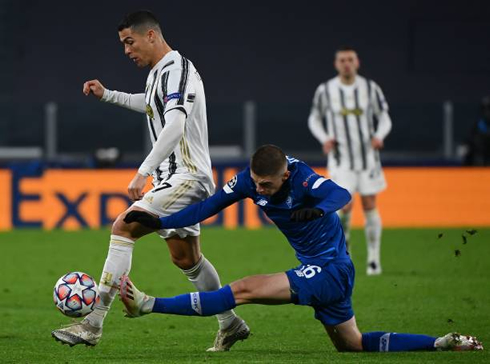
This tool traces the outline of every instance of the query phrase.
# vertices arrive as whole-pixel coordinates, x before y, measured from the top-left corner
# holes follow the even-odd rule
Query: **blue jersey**
[[[288,158],[288,168],[290,175],[278,192],[272,196],[265,196],[257,193],[255,184],[250,175],[250,167],[239,173],[214,195],[199,203],[187,207],[179,212],[167,217],[160,218],[163,228],[177,228],[192,225],[202,221],[241,199],[249,198],[253,200],[284,234],[296,253],[298,260],[304,264],[326,262],[339,258],[347,258],[345,239],[341,224],[336,212],[350,201],[351,197],[348,191],[333,182],[315,173],[308,165],[294,158]],[[297,222],[291,221],[291,212],[304,208],[319,208],[324,212],[323,216],[314,220],[306,222]]]

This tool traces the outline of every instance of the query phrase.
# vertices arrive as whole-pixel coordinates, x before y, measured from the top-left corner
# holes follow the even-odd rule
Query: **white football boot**
[[[448,351],[462,351],[483,350],[483,344],[477,340],[476,337],[464,335],[457,333],[449,333],[442,337],[437,338],[434,345],[437,350]]]
[[[102,328],[98,328],[90,325],[89,321],[85,319],[80,322],[74,323],[66,326],[60,329],[54,330],[51,334],[54,339],[64,344],[69,344],[67,345],[72,346],[80,344],[84,344],[88,346],[94,346],[100,341],[102,334]]]
[[[124,305],[124,310],[126,314],[126,317],[133,318],[139,317],[150,313],[154,305],[155,299],[154,297],[146,295],[145,293],[138,290],[134,285],[128,276],[121,276],[120,294],[121,300]]]
[[[206,350],[209,352],[216,352],[229,351],[232,346],[238,341],[240,340],[242,341],[248,338],[250,334],[250,330],[244,320],[237,316],[236,316],[231,324],[226,329],[218,331],[213,347]]]

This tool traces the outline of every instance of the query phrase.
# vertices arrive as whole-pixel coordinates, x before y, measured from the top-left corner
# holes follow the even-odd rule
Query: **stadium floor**
[[[0,288],[0,363],[72,363],[81,362],[104,363],[202,363],[299,363],[490,363],[490,229],[478,229],[476,234],[470,235],[463,229],[442,229],[392,229],[384,231],[382,255],[384,275],[369,278],[365,274],[365,246],[362,229],[353,231],[353,257],[357,271],[353,302],[360,331],[387,331],[417,333],[439,336],[454,331],[476,335],[483,343],[487,351],[479,352],[344,353],[337,353],[310,308],[293,306],[243,306],[235,311],[249,323],[253,334],[247,341],[239,343],[228,353],[206,353],[205,349],[212,344],[217,326],[214,318],[187,317],[154,315],[132,320],[123,317],[121,303],[116,301],[106,321],[102,341],[94,348],[63,346],[51,338],[50,331],[71,321],[55,309],[52,298],[52,288],[57,279],[68,271],[81,270],[98,278],[105,259],[108,245],[108,230],[90,230],[75,232],[29,230],[0,233],[0,269],[2,281]],[[255,231],[204,228],[202,236],[203,253],[219,270],[223,284],[247,275],[283,271],[297,265],[293,252],[281,234],[271,227]],[[171,264],[165,244],[154,235],[138,242],[135,249],[131,277],[140,288],[153,295],[168,296],[194,290],[182,273]],[[467,237],[465,243],[462,237],[463,232]]]

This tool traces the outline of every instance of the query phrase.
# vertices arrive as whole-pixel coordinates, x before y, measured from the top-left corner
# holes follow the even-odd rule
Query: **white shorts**
[[[370,170],[360,171],[356,171],[348,169],[330,168],[329,171],[330,176],[333,181],[342,187],[348,190],[352,195],[357,192],[362,196],[376,195],[385,189],[387,186],[383,171],[379,166]]]
[[[133,205],[155,214],[161,217],[168,216],[179,211],[188,206],[201,201],[207,198],[208,194],[205,189],[199,181],[189,179],[174,175],[170,179],[161,182],[145,194],[142,200],[136,201]],[[173,229],[162,229],[157,232],[163,239],[173,236],[177,234],[181,239],[187,236],[199,236],[200,232],[200,225],[196,224],[188,227]]]

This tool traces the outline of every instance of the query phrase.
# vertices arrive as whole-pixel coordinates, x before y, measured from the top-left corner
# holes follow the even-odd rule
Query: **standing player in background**
[[[347,253],[344,234],[336,211],[349,202],[351,196],[347,190],[315,173],[308,165],[294,158],[287,158],[281,149],[272,145],[266,145],[259,148],[252,157],[250,166],[238,174],[225,185],[223,189],[207,199],[184,209],[171,216],[158,218],[141,211],[131,211],[123,220],[132,226],[137,222],[155,230],[183,226],[201,221],[217,213],[228,206],[242,199],[249,198],[272,220],[286,237],[301,264],[296,268],[283,272],[245,277],[214,292],[196,292],[168,298],[157,298],[149,296],[138,290],[127,276],[122,278],[120,292],[128,317],[137,317],[151,313],[158,313],[194,316],[209,316],[245,304],[293,304],[310,306],[315,310],[315,318],[322,323],[336,348],[340,351],[364,351],[377,352],[381,351],[446,350],[482,350],[483,346],[476,338],[453,333],[441,337],[376,331],[362,334],[357,326],[351,300],[355,277],[355,271],[352,261]]]
[[[380,161],[379,151],[383,146],[383,141],[390,131],[392,123],[388,113],[388,105],[380,88],[376,83],[357,74],[360,65],[356,50],[345,46],[336,52],[334,64],[339,76],[317,86],[308,122],[310,130],[323,147],[323,151],[328,157],[327,166],[332,179],[351,193],[359,192],[365,217],[365,234],[367,242],[367,275],[381,275],[380,251],[382,227],[381,219],[376,206],[376,195],[386,188],[386,184]],[[352,203],[348,203],[339,213],[348,245],[349,244],[352,207]]]
[[[101,300],[93,312],[80,322],[51,332],[55,339],[72,346],[77,344],[96,345],[101,338],[103,323],[118,290],[120,277],[130,271],[134,241],[154,231],[137,224],[127,225],[122,221],[129,211],[145,211],[155,216],[167,216],[207,197],[214,192],[214,186],[208,147],[208,137],[205,95],[202,81],[193,64],[174,50],[165,42],[158,21],[152,13],[147,11],[138,11],[125,16],[118,28],[120,39],[124,46],[125,54],[139,67],[151,67],[144,94],[131,94],[105,89],[97,79],[85,83],[82,90],[86,96],[92,93],[101,100],[146,114],[153,147],[129,185],[128,190],[130,198],[135,201],[129,209],[118,216],[113,225],[109,249],[99,286]],[[219,277],[214,267],[200,252],[199,234],[200,230],[199,224],[191,224],[177,229],[162,229],[156,232],[167,242],[173,263],[178,266],[199,291],[217,290],[221,287]],[[250,328],[230,310],[217,315],[220,328],[213,347],[209,351],[227,351],[237,340],[247,339]],[[144,195],[143,190],[150,175],[152,175],[154,188]]]

